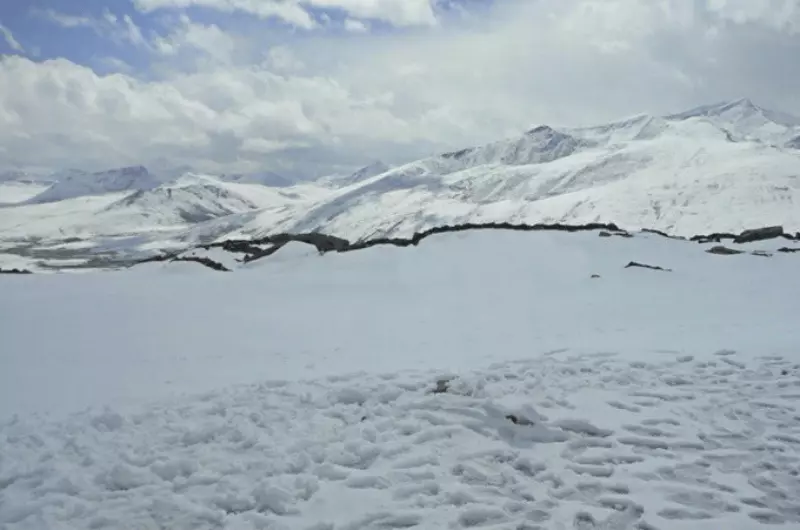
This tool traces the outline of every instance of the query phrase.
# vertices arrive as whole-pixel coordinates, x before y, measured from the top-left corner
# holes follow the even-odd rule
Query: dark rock
[[[755,229],[745,230],[738,236],[734,240],[735,243],[744,243],[772,239],[780,237],[784,234],[784,230],[782,226],[772,226],[770,227],[766,227]]]
[[[735,255],[742,254],[745,252],[739,250],[733,249],[723,246],[715,246],[705,251],[708,253],[719,255]]]
[[[785,253],[795,253],[800,252],[800,248],[795,248],[783,247],[778,249],[778,252]]]
[[[785,369],[784,368],[781,372],[782,377],[783,376],[786,376],[790,374],[789,370]]]
[[[633,261],[624,267],[627,268],[635,268],[635,267],[668,272],[672,272],[672,270],[667,268],[634,262]]]
[[[436,387],[430,392],[434,394],[439,394],[446,393],[449,391],[451,379],[444,378],[436,381]]]
[[[598,274],[592,274],[591,277],[593,279],[598,279],[602,277]]]
[[[6,269],[0,268],[0,274],[32,274],[32,271],[30,271],[26,269],[17,269],[19,268]]]
[[[176,262],[195,262],[203,265],[213,270],[223,272],[230,272],[230,270],[221,264],[212,260],[208,258],[202,257],[176,257],[169,261]]]
[[[735,234],[727,233],[713,233],[708,235],[697,235],[690,238],[691,241],[697,242],[702,244],[709,243],[721,243],[725,239],[734,239],[737,237]]]
[[[643,233],[649,233],[658,235],[667,238],[679,240],[686,240],[686,238],[681,236],[671,235],[661,230],[644,228],[640,231]]]
[[[533,422],[526,418],[520,417],[513,414],[509,414],[504,417],[513,423],[513,424],[518,425],[530,426],[535,425]]]
[[[751,252],[751,254],[755,256],[766,257],[772,257],[772,254],[766,251],[758,250]]]
[[[633,237],[633,235],[627,232],[623,231],[615,232],[602,231],[598,233],[599,237],[601,237],[608,238],[614,236],[629,238]]]
[[[439,226],[414,234],[409,238],[376,238],[352,243],[345,239],[320,233],[304,233],[296,234],[282,233],[251,240],[229,240],[195,247],[204,249],[221,248],[232,253],[245,254],[241,261],[245,263],[266,257],[276,252],[284,245],[292,241],[306,243],[312,245],[322,254],[329,252],[347,252],[366,249],[376,246],[387,245],[402,247],[416,246],[423,240],[433,235],[474,230],[550,231],[574,232],[589,231],[601,231],[601,237],[619,236],[628,238],[633,236],[613,223],[589,223],[581,225],[552,224],[540,223],[531,225],[498,222],[494,223],[469,223]],[[181,252],[153,256],[136,262],[135,264],[151,262],[184,261],[196,261],[216,270],[229,270],[220,264],[204,258],[178,258]]]

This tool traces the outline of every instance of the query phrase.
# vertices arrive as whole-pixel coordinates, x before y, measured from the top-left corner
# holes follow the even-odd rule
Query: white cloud
[[[431,0],[134,0],[135,5],[141,10],[147,12],[163,9],[185,8],[192,6],[205,7],[227,12],[242,12],[265,18],[275,18],[300,28],[311,29],[318,26],[308,8],[339,10],[357,19],[371,19],[383,21],[399,26],[424,26],[436,24],[436,17]]]
[[[232,60],[236,46],[234,37],[224,32],[215,24],[206,25],[194,23],[185,15],[180,17],[179,25],[169,35],[155,38],[154,47],[160,54],[171,56],[175,56],[185,52],[200,52],[209,58],[222,63],[227,63]]]
[[[151,46],[164,58],[180,59],[188,51],[202,59],[161,74],[157,80],[138,79],[131,74],[102,75],[64,60],[38,63],[19,57],[6,57],[0,64],[0,114],[15,126],[0,129],[0,145],[7,146],[9,163],[100,167],[162,159],[212,170],[268,169],[318,175],[378,158],[393,162],[513,135],[535,124],[571,125],[596,123],[641,112],[667,113],[703,103],[746,96],[779,110],[800,113],[798,38],[786,21],[795,15],[787,11],[784,22],[776,23],[774,13],[751,11],[746,22],[738,21],[735,9],[712,0],[678,3],[671,0],[506,0],[481,16],[428,30],[377,35],[307,34],[276,44],[274,35],[236,34],[212,24],[199,24],[186,18]],[[168,0],[139,0],[153,4]]]
[[[344,21],[344,28],[348,31],[356,33],[365,33],[369,31],[368,27],[363,21],[349,18]]]
[[[313,28],[317,25],[314,20],[304,8],[293,1],[275,0],[134,0],[135,6],[143,12],[150,12],[161,9],[176,8],[185,8],[194,6],[211,8],[226,12],[245,12],[265,19],[275,18],[300,28],[309,29]]]
[[[432,25],[436,24],[436,17],[430,0],[301,0],[302,3],[318,8],[336,9],[341,10],[356,18],[381,20],[400,26],[407,26]]]
[[[25,51],[23,47],[15,38],[12,32],[7,28],[4,25],[0,24],[0,33],[3,37],[6,42],[12,50],[19,52],[24,52]]]
[[[87,28],[102,36],[107,37],[117,42],[125,42],[141,48],[146,48],[150,45],[141,30],[127,14],[120,19],[106,8],[101,17],[94,17],[83,15],[72,15],[61,13],[52,9],[41,9],[33,8],[30,13],[65,28]]]

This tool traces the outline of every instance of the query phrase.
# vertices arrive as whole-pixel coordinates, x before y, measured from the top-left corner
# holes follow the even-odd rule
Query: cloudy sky
[[[0,167],[97,169],[142,163],[158,167],[188,165],[207,171],[269,170],[306,177],[345,171],[378,159],[393,163],[512,135],[538,124],[588,125],[644,112],[665,113],[723,100],[747,97],[764,106],[800,115],[800,0],[5,0],[0,5]]]

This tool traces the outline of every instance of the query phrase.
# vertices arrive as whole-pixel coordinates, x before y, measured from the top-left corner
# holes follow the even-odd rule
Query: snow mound
[[[30,200],[31,203],[43,203],[54,202],[89,195],[97,195],[134,190],[148,190],[156,187],[161,183],[146,170],[143,166],[135,166],[94,173],[90,173],[74,170],[54,175],[56,182],[47,189]]]

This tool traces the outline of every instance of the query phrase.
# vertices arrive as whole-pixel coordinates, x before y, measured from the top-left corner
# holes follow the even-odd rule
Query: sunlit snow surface
[[[682,529],[752,529],[771,524],[800,526],[800,325],[800,287],[797,254],[714,256],[699,245],[657,237],[599,238],[597,234],[521,233],[490,231],[433,236],[416,248],[379,247],[354,253],[319,256],[297,246],[231,273],[217,273],[195,263],[150,264],[120,272],[0,278],[0,528],[7,529],[316,529],[439,528],[663,530]],[[672,272],[623,268],[631,260],[671,268]],[[432,393],[439,379],[452,378],[445,393]],[[772,241],[750,247],[768,250],[788,242]]]

